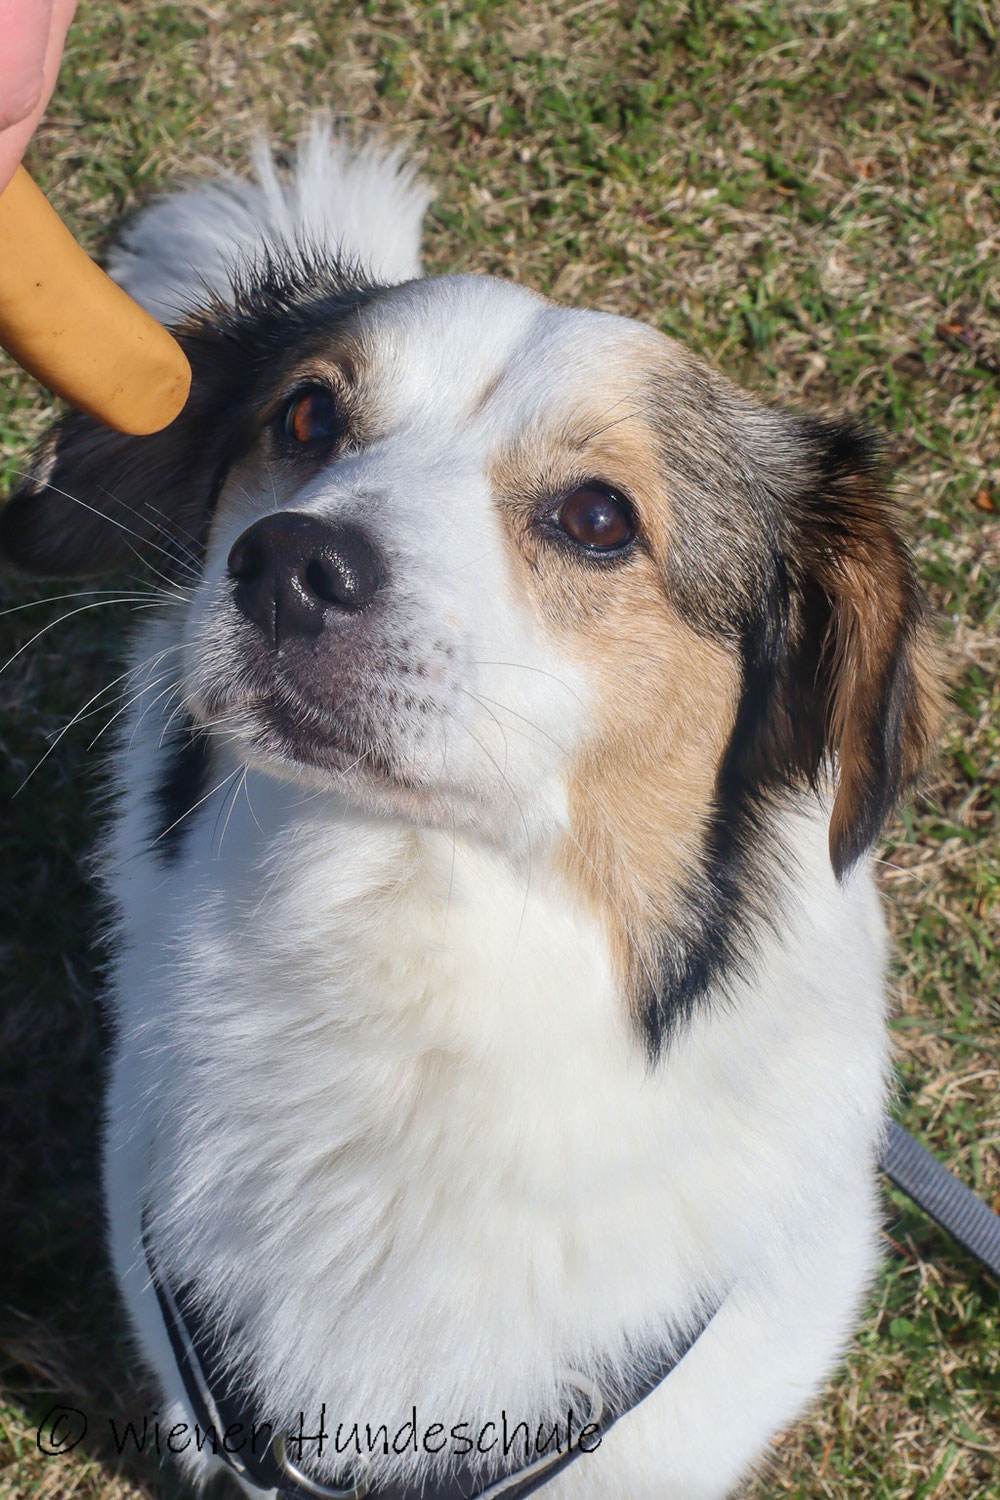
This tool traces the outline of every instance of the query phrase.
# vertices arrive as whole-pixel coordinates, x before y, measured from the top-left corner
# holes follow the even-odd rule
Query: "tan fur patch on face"
[[[733,724],[740,683],[739,663],[724,648],[692,629],[672,605],[663,577],[672,519],[658,466],[659,444],[645,417],[633,367],[617,408],[625,417],[616,421],[615,393],[603,385],[601,406],[551,430],[540,427],[498,454],[491,475],[504,518],[517,589],[562,649],[587,666],[599,708],[590,734],[568,774],[572,833],[558,857],[567,877],[607,925],[623,981],[634,995],[654,976],[657,940],[676,909],[681,886],[700,855],[718,769]],[[629,556],[618,560],[584,557],[544,535],[538,523],[547,503],[586,479],[601,479],[633,500],[642,539]]]

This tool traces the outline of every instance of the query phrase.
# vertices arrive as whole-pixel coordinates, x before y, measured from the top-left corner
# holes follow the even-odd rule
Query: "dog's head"
[[[627,963],[686,996],[705,984],[712,950],[724,951],[727,903],[735,902],[767,803],[786,789],[814,786],[835,766],[829,854],[839,877],[865,852],[927,755],[936,715],[918,588],[868,435],[761,404],[666,338],[621,317],[560,308],[529,292],[485,277],[447,277],[382,288],[335,266],[293,257],[268,263],[232,299],[190,316],[178,331],[194,368],[193,394],[181,418],[159,435],[125,438],[74,414],[59,423],[0,521],[3,550],[21,566],[50,575],[114,568],[145,547],[189,589],[181,620],[184,693],[193,721],[256,767],[346,795],[387,816],[474,828],[497,842],[558,847],[566,872],[619,922]],[[698,957],[663,936],[693,926],[708,934]],[[654,1032],[667,1012],[649,996]]]

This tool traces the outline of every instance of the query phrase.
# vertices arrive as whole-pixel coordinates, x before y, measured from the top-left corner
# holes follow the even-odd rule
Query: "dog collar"
[[[486,1477],[463,1460],[447,1469],[439,1478],[428,1476],[412,1481],[369,1482],[362,1459],[357,1472],[339,1484],[316,1480],[290,1458],[285,1434],[269,1434],[267,1442],[255,1452],[256,1444],[230,1452],[221,1441],[227,1432],[259,1433],[266,1425],[253,1410],[245,1393],[235,1390],[225,1369],[220,1343],[197,1306],[189,1287],[172,1288],[157,1263],[144,1213],[142,1241],[147,1266],[173,1352],[194,1416],[203,1432],[215,1431],[218,1441],[217,1455],[245,1482],[276,1495],[279,1500],[494,1500],[523,1500],[592,1448],[571,1444],[516,1468]],[[667,1349],[647,1357],[616,1398],[607,1400],[591,1380],[569,1373],[565,1384],[588,1398],[589,1410],[579,1427],[589,1426],[595,1446],[619,1419],[637,1406],[669,1377],[709,1326],[725,1298],[709,1302],[692,1331]]]

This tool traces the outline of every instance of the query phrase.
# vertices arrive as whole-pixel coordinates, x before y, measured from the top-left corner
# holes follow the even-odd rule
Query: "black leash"
[[[894,1183],[996,1277],[1000,1280],[1000,1217],[981,1199],[896,1121],[890,1119],[880,1160],[881,1169]]]

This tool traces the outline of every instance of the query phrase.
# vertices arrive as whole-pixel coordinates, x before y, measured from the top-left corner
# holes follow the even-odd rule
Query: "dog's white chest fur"
[[[820,816],[791,820],[799,869],[797,919],[728,1002],[701,1013],[654,1070],[617,1005],[606,940],[543,860],[521,864],[462,837],[383,827],[338,804],[252,777],[221,832],[217,806],[198,815],[181,863],[166,880],[132,858],[119,895],[146,931],[120,968],[119,1155],[124,1162],[145,1143],[158,1246],[174,1281],[190,1278],[232,1318],[231,1345],[242,1352],[269,1410],[294,1418],[326,1404],[329,1420],[401,1426],[414,1404],[425,1423],[540,1420],[571,1369],[628,1367],[630,1348],[661,1345],[702,1296],[733,1288],[728,1305],[667,1386],[558,1483],[569,1494],[599,1494],[611,1450],[649,1496],[702,1493],[658,1487],[673,1472],[728,1482],[746,1462],[742,1424],[774,1426],[797,1407],[841,1340],[844,1304],[856,1302],[874,1251],[868,1152],[882,1092],[882,926],[866,874],[841,891],[828,873]],[[699,1447],[723,1390],[749,1382],[711,1461]],[[761,1332],[781,1359],[741,1368],[740,1339]],[[129,1247],[117,1238],[125,1284],[137,1287],[135,1202]],[[655,1413],[691,1389],[684,1431]],[[140,1324],[157,1320],[148,1291],[137,1297]],[[158,879],[155,906],[142,876]]]

